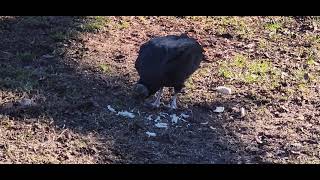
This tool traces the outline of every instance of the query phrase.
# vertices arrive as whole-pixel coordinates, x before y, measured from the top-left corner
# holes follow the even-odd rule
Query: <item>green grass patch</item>
[[[25,91],[30,91],[34,89],[38,86],[38,82],[32,70],[20,68],[16,68],[9,66],[5,66],[4,68],[0,68],[0,77],[1,75],[0,82],[0,88],[3,89],[1,88],[7,89],[7,88],[11,89],[15,89]]]
[[[103,29],[110,21],[108,17],[104,16],[96,16],[89,18],[87,23],[82,26],[82,30],[84,31],[91,32],[97,32]]]
[[[104,73],[109,73],[111,70],[109,66],[110,65],[104,64],[103,64],[99,66],[100,70]]]
[[[224,61],[220,62],[218,74],[223,77],[227,79],[231,79],[249,84],[256,84],[263,85],[267,87],[275,88],[279,84],[280,78],[280,70],[274,67],[270,60],[266,59],[257,59],[259,60],[252,59],[240,54],[236,54],[231,61]]]

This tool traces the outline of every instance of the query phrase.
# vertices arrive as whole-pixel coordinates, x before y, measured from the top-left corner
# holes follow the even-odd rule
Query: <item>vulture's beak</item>
[[[144,99],[148,97],[149,93],[149,91],[145,85],[141,84],[136,84],[133,89],[133,93],[136,98],[139,99]]]

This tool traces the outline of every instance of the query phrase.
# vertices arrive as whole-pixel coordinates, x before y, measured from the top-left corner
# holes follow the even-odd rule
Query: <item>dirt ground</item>
[[[140,17],[64,17],[31,16],[29,17],[0,17],[0,163],[76,163],[123,164],[188,163],[207,164],[316,163],[320,163],[320,117],[320,83],[320,17]],[[200,68],[186,83],[186,89],[178,98],[178,110],[170,110],[163,105],[158,109],[150,109],[144,106],[133,98],[132,88],[139,77],[133,66],[140,46],[154,36],[185,33],[198,40],[205,49],[205,58]],[[232,88],[232,94],[224,95],[215,91],[216,86],[226,86]],[[120,111],[128,111],[134,114],[133,119],[116,114]],[[170,98],[170,91],[166,91],[163,101],[167,105]],[[218,107],[224,107],[224,111],[219,113],[214,111]],[[156,127],[160,123],[167,123],[167,128]],[[176,123],[171,121],[175,116],[179,116]],[[242,107],[246,112],[241,115]]]

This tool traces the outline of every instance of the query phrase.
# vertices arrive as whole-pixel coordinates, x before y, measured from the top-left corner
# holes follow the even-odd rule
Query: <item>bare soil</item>
[[[84,163],[115,164],[194,163],[200,164],[275,163],[320,163],[319,143],[320,139],[320,103],[319,99],[320,83],[320,36],[318,28],[319,17],[77,17],[0,17],[0,163]],[[172,111],[162,105],[160,109],[150,109],[133,99],[132,88],[138,77],[134,64],[140,45],[155,36],[185,33],[199,40],[205,49],[205,58],[199,70],[188,80],[185,91],[179,97],[178,102],[179,110]],[[119,111],[132,111],[135,115],[134,119],[120,116],[108,110],[108,105]],[[232,89],[232,95],[219,94],[213,89],[218,86],[226,86]],[[189,116],[172,123],[170,115],[183,113]],[[161,123],[167,123],[168,128],[157,128],[155,120],[159,115]],[[167,91],[162,101],[167,105],[171,95]],[[216,107],[224,107],[224,112],[218,113],[214,111]],[[145,132],[153,132],[157,136],[149,137]],[[240,108],[245,108],[245,115],[241,117]]]

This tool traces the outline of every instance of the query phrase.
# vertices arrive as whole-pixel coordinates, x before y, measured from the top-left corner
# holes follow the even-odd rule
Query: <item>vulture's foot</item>
[[[151,102],[151,106],[155,108],[159,108],[160,106],[160,100],[163,92],[163,88],[162,88],[157,92],[156,99],[152,104]]]
[[[155,108],[159,108],[160,106],[160,99],[158,102],[157,100],[149,105],[151,105],[151,106]]]
[[[176,104],[172,103],[170,105],[170,109],[175,110],[178,108]]]
[[[170,106],[171,109],[177,109],[178,108],[177,105],[176,100],[177,102],[177,94],[175,94],[172,99]]]

